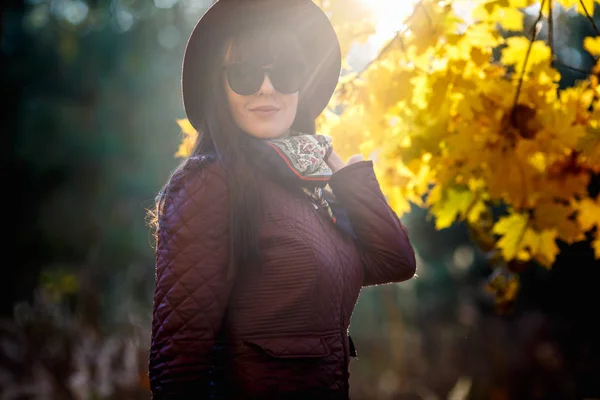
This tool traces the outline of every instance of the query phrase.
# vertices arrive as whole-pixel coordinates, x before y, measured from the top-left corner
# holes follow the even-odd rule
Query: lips
[[[277,107],[265,105],[266,106],[261,106],[255,107],[250,109],[250,111],[259,112],[274,112],[279,110]]]
[[[261,105],[263,106],[259,106],[251,108],[250,111],[253,115],[260,119],[264,120],[265,119],[269,120],[273,118],[278,114],[279,110],[277,107],[269,105]]]

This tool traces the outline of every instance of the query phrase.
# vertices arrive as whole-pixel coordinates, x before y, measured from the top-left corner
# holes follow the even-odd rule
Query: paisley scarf
[[[332,151],[331,137],[324,135],[315,135],[293,132],[290,136],[267,140],[251,139],[250,143],[256,164],[258,168],[284,185],[293,189],[300,189],[305,195],[309,197],[316,211],[323,212],[341,230],[354,237],[354,233],[345,209],[335,198],[334,194],[326,187],[332,175],[332,171],[325,161]]]

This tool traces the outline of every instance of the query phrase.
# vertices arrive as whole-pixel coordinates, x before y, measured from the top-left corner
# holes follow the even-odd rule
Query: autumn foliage
[[[392,207],[400,214],[408,212],[410,203],[429,209],[439,230],[459,221],[467,222],[479,247],[496,255],[492,259],[501,268],[534,263],[551,268],[559,251],[557,240],[572,244],[590,237],[596,258],[600,258],[600,199],[589,197],[587,188],[591,175],[600,172],[600,88],[598,84],[599,64],[571,88],[560,89],[552,40],[552,10],[557,7],[572,8],[588,17],[593,14],[595,0],[494,0],[482,1],[472,10],[469,22],[455,12],[452,1],[419,1],[394,37],[384,45],[378,57],[360,71],[345,70],[330,106],[318,119],[319,133],[333,136],[335,149],[345,158],[357,152],[374,159],[378,177]],[[327,0],[320,3],[330,14],[345,51],[355,42],[364,41],[374,30],[374,20],[361,0]],[[196,137],[187,121],[180,121],[185,135],[178,155],[186,155]],[[600,38],[585,38],[584,47],[594,57],[600,56]],[[524,10],[534,14],[534,23],[524,27]],[[541,28],[548,29],[548,40],[537,40]],[[500,207],[504,211],[499,215],[493,211]],[[515,295],[510,289],[504,296]]]

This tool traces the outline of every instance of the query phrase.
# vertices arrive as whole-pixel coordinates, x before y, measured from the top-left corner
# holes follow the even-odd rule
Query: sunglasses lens
[[[263,83],[265,74],[263,68],[255,65],[241,63],[239,64],[233,64],[227,67],[226,72],[227,79],[232,90],[238,94],[243,95],[250,95],[255,93],[259,90]],[[302,64],[296,63],[282,64],[276,66],[270,70],[269,75],[271,82],[276,90],[283,94],[291,94],[299,91],[304,80],[304,69]]]
[[[282,64],[273,68],[270,73],[270,78],[273,85],[276,90],[283,94],[291,94],[299,91],[304,80],[304,70],[301,64]]]
[[[234,64],[227,67],[226,74],[229,85],[233,91],[241,95],[250,95],[257,92],[260,88],[264,80],[264,73],[262,68],[246,64]]]

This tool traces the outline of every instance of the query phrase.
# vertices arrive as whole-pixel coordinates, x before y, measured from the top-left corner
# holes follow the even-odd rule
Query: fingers
[[[352,164],[360,161],[364,161],[364,156],[361,154],[355,154],[349,158],[347,165],[351,165]]]
[[[334,150],[332,150],[328,158],[325,160],[329,167],[331,168],[332,172],[336,172],[337,171],[345,166],[345,164],[341,158],[339,156]]]
[[[357,154],[353,155],[349,158],[346,164],[337,153],[333,149],[328,157],[325,161],[331,169],[333,173],[344,167],[355,163],[361,161],[366,160],[362,154]]]

